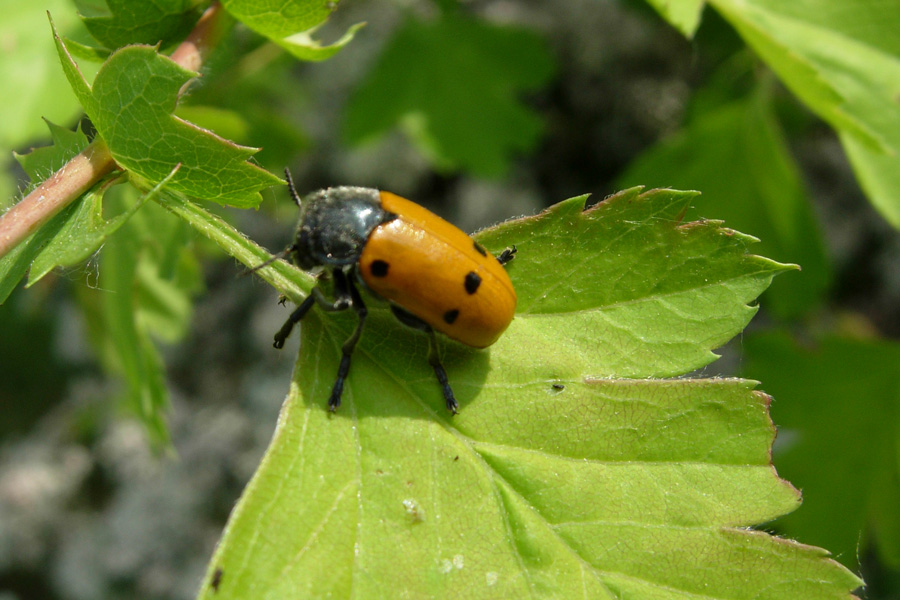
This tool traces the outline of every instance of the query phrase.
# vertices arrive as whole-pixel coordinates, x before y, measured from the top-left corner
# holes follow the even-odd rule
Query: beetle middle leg
[[[342,347],[342,358],[339,366],[338,373],[328,404],[329,410],[333,412],[340,406],[344,383],[349,371],[351,357],[356,345],[359,341],[368,311],[358,291],[352,281],[346,281],[352,306],[358,315],[358,323],[352,335],[345,342]]]
[[[441,362],[439,349],[434,329],[428,324],[419,318],[405,310],[395,305],[391,305],[392,314],[403,324],[414,329],[425,332],[429,334],[429,355],[428,359],[441,386],[447,409],[454,415],[458,413],[458,404],[448,380],[446,372]]]
[[[334,279],[335,291],[335,299],[332,301],[327,298],[318,285],[312,289],[310,295],[294,310],[274,337],[274,347],[278,349],[282,348],[296,324],[305,317],[314,304],[318,303],[322,309],[331,312],[346,310],[350,307],[353,301],[349,288],[349,283],[345,275],[342,271],[335,269],[332,274]]]

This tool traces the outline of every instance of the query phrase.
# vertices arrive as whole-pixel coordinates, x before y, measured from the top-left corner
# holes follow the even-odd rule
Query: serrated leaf
[[[4,302],[30,269],[33,263],[60,234],[85,205],[81,200],[66,207],[32,235],[0,259],[0,305]],[[21,166],[33,181],[38,181],[43,179],[66,163],[71,158],[89,144],[86,137],[78,128],[71,132],[46,120],[53,142],[51,146],[34,149],[28,154],[15,156]],[[36,281],[33,274],[32,281]]]
[[[584,197],[569,200],[536,217],[510,222],[477,237],[494,252],[514,242],[520,250],[509,268],[520,298],[518,313],[505,335],[487,351],[476,351],[444,340],[444,361],[461,405],[460,415],[450,418],[427,360],[427,340],[398,326],[383,307],[371,310],[365,335],[355,355],[341,410],[331,416],[325,407],[343,342],[355,326],[352,315],[311,313],[304,319],[294,380],[270,449],[233,514],[209,568],[201,598],[364,597],[491,598],[844,599],[860,581],[819,550],[742,528],[795,509],[798,493],[776,475],[768,457],[774,431],[767,414],[768,398],[744,380],[698,379],[659,380],[654,377],[684,373],[712,359],[712,350],[740,331],[754,312],[748,305],[785,266],[746,253],[749,238],[710,222],[682,224],[679,218],[693,193],[629,190],[583,212]]]
[[[285,49],[297,58],[310,61],[319,61],[327,59],[351,41],[355,34],[364,24],[353,25],[338,41],[328,45],[323,45],[312,37],[337,6],[336,2],[329,0],[223,0],[223,5],[230,14],[252,29]]]
[[[537,89],[548,81],[553,71],[552,60],[541,38],[532,31],[493,25],[447,14],[436,22],[426,23],[410,20],[392,38],[367,79],[351,98],[345,119],[345,135],[352,143],[360,143],[382,135],[391,128],[399,125],[440,168],[465,169],[479,175],[496,176],[504,173],[515,153],[529,151],[537,143],[542,129],[541,119],[518,99],[519,94]]]
[[[736,29],[745,40],[781,78],[787,86],[817,114],[838,131],[863,188],[881,214],[896,227],[900,227],[900,201],[896,193],[900,163],[900,110],[896,109],[900,91],[900,13],[894,4],[868,0],[858,3],[836,3],[825,0],[806,0],[802,2],[710,0],[709,4],[715,7]]]
[[[900,455],[898,424],[900,401],[900,345],[887,341],[854,339],[832,335],[802,346],[783,332],[749,336],[744,343],[746,374],[763,378],[777,401],[773,411],[781,429],[775,460],[780,470],[804,489],[805,502],[800,510],[777,521],[777,526],[787,533],[817,544],[826,544],[846,566],[856,568],[859,556],[872,545],[885,563],[895,569],[900,563],[900,522],[898,518]]]
[[[701,112],[680,131],[639,157],[617,180],[619,186],[642,184],[654,186],[704,190],[694,201],[687,214],[688,218],[709,217],[721,218],[731,225],[761,238],[760,252],[777,260],[794,262],[802,265],[803,272],[776,280],[766,294],[768,308],[783,317],[795,317],[812,309],[821,301],[830,281],[830,271],[822,237],[799,173],[772,112],[768,96],[759,89],[748,96],[708,111]]]
[[[199,18],[200,12],[198,3],[192,0],[155,0],[151,2],[136,2],[132,0],[105,0],[102,7],[100,3],[76,0],[76,4],[83,16],[82,20],[93,37],[109,49],[115,49],[132,44],[160,44],[164,47],[181,40],[190,30]]]
[[[88,84],[69,55],[62,40],[55,36],[60,58],[69,81],[116,162],[134,174],[154,184],[164,180],[178,164],[180,169],[168,183],[170,189],[190,196],[239,207],[253,207],[261,201],[260,190],[279,183],[280,179],[247,161],[258,150],[237,145],[172,115],[181,87],[196,75],[157,53],[153,47],[132,46],[116,51],[102,66],[92,86]]]
[[[73,157],[88,146],[89,141],[79,125],[72,131],[64,127],[59,126],[45,119],[46,124],[50,133],[52,144],[44,147],[34,148],[28,153],[24,154],[14,153],[15,158],[25,172],[33,182],[41,181],[60,168]]]

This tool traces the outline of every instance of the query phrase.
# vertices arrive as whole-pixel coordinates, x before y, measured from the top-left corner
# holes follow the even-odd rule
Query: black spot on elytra
[[[376,260],[371,263],[370,268],[371,274],[375,277],[384,277],[387,275],[389,268],[389,263],[382,260]]]
[[[487,256],[487,252],[485,248],[481,246],[478,242],[473,241],[473,245],[475,250],[481,255],[486,257]]]
[[[477,273],[473,272],[469,272],[465,278],[464,285],[467,292],[470,295],[474,294],[477,290],[481,283],[482,279]]]
[[[443,316],[443,320],[448,324],[453,324],[459,316],[459,310],[457,309],[446,311]]]

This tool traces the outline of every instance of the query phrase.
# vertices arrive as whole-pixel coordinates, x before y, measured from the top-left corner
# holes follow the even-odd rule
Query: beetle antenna
[[[291,196],[299,208],[301,204],[301,200],[296,190],[292,177],[288,168],[286,167],[284,171],[288,185]]]
[[[267,260],[260,264],[242,271],[238,275],[240,278],[251,274],[271,264],[280,259],[283,259],[296,249],[295,244],[291,244],[280,252],[272,256]]]

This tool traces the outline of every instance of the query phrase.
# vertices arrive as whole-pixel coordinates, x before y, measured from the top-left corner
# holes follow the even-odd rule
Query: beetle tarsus
[[[328,411],[335,412],[340,405],[345,380],[348,373],[350,365],[351,353],[344,352],[339,366],[338,373],[331,395],[328,402]]]
[[[518,248],[514,245],[503,250],[501,254],[497,257],[497,261],[504,266],[514,258]]]

